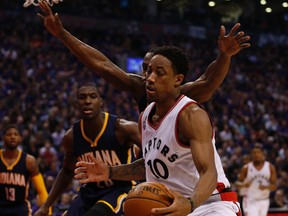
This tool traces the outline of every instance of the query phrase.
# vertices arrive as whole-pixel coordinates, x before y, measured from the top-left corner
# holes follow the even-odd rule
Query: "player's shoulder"
[[[30,154],[24,152],[26,155],[26,161],[29,163],[34,163],[35,162],[36,164],[36,157]]]
[[[208,116],[207,113],[198,103],[191,101],[184,106],[179,113],[179,117],[181,118],[182,117],[196,118],[199,117]]]
[[[62,141],[72,141],[73,139],[73,127],[72,127],[68,129],[65,133],[62,139]]]
[[[251,163],[250,162],[242,166],[242,169],[246,169],[247,170],[250,165],[251,167]]]
[[[268,161],[267,161],[270,168],[271,169],[276,169],[276,166],[272,163]]]
[[[137,126],[138,124],[136,122],[129,120],[121,118],[118,117],[116,120],[116,128],[122,128]]]
[[[38,166],[36,157],[34,157],[34,156],[30,154],[26,154],[26,164],[27,170],[31,173],[37,172],[34,170],[38,170],[37,166]]]

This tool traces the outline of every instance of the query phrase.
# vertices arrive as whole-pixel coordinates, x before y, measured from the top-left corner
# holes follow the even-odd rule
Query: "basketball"
[[[128,194],[124,202],[124,215],[127,216],[150,216],[151,214],[151,209],[156,208],[158,208],[167,207],[171,205],[173,201],[173,197],[163,184],[155,182],[144,182],[135,186]]]

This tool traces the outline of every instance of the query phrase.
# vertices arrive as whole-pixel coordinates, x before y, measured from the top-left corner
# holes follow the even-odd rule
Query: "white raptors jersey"
[[[270,167],[270,163],[267,161],[265,161],[263,166],[261,170],[257,170],[253,164],[253,162],[248,162],[248,167],[247,176],[245,180],[246,182],[250,182],[250,186],[247,189],[247,198],[257,199],[261,200],[262,199],[267,199],[269,198],[270,190],[260,190],[259,187],[261,185],[266,186],[270,185],[270,178],[271,174]]]
[[[157,126],[154,126],[149,122],[148,117],[155,104],[154,102],[149,104],[149,105],[144,111],[141,120],[142,144],[143,156],[145,160],[146,176],[147,181],[164,183],[168,187],[180,193],[185,196],[190,196],[194,190],[199,180],[199,174],[194,163],[191,151],[190,146],[185,146],[179,142],[177,134],[177,119],[179,114],[184,107],[192,103],[196,103],[196,102],[187,97],[182,95]],[[229,182],[224,173],[220,158],[215,148],[215,142],[214,138],[211,138],[211,144],[214,148],[215,161],[218,174],[218,181],[222,186],[226,187],[230,186]],[[216,189],[214,193],[219,193]]]

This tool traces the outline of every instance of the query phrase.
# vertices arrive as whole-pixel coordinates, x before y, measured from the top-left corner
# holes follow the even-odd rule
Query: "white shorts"
[[[240,205],[237,201],[236,203],[231,201],[216,201],[218,202],[213,202],[206,204],[204,204],[198,207],[190,214],[187,216],[232,216],[241,215]]]
[[[268,210],[269,210],[270,200],[268,199],[259,200],[255,200],[250,198],[244,197],[243,200],[242,204],[244,213],[245,216],[255,216],[253,215],[262,216],[267,216]]]

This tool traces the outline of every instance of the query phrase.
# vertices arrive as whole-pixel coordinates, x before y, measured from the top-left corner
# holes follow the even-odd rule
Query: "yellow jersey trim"
[[[0,152],[0,157],[4,165],[6,166],[7,170],[11,170],[13,169],[15,165],[17,165],[20,160],[22,153],[22,151],[20,150],[18,150],[18,155],[15,161],[10,165],[6,162],[3,155],[3,151],[1,149]]]
[[[84,128],[83,121],[81,118],[80,122],[80,126],[82,135],[86,141],[90,143],[91,147],[96,147],[100,138],[103,134],[107,126],[108,122],[109,115],[106,111],[104,114],[105,115],[104,118],[104,122],[102,127],[100,131],[94,140],[93,142],[89,137],[87,137],[84,131]]]

